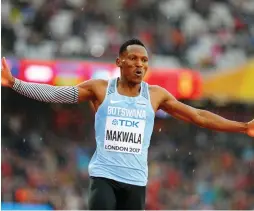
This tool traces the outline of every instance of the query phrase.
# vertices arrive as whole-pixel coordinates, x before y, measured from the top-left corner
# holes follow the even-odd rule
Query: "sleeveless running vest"
[[[113,79],[109,81],[105,98],[103,102],[98,109],[95,116],[95,122],[96,150],[89,164],[89,176],[102,177],[129,184],[140,186],[146,186],[148,175],[148,166],[147,162],[148,150],[150,144],[150,140],[154,124],[154,116],[155,114],[150,101],[150,96],[147,83],[142,82],[139,96],[135,97],[128,97],[119,94],[117,90],[117,79]]]

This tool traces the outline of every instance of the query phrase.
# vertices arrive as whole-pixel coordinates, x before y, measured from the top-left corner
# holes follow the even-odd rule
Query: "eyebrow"
[[[136,56],[138,57],[147,58],[148,60],[148,56],[139,56],[135,54],[131,53],[126,56]]]

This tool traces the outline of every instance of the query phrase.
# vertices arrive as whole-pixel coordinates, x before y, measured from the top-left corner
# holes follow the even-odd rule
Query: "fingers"
[[[3,57],[2,60],[2,65],[4,69],[8,69],[8,67],[5,57]]]
[[[5,67],[4,60],[4,56],[1,60],[2,68],[0,69],[4,69]]]
[[[3,69],[4,69],[8,70],[9,68],[9,67],[5,58],[4,56],[2,59],[2,65]]]

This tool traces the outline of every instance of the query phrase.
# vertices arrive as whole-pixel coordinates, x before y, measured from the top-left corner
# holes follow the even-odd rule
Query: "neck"
[[[125,93],[128,93],[135,96],[135,95],[139,94],[140,90],[141,84],[132,83],[121,77],[118,80],[118,84],[120,89],[123,89]]]

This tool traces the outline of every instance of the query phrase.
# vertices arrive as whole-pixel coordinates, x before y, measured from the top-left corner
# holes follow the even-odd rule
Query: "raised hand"
[[[247,134],[252,137],[254,137],[254,120],[253,120],[249,122],[248,125]]]
[[[5,87],[12,87],[14,83],[14,78],[11,73],[10,69],[6,61],[6,60],[4,56],[1,60],[2,65],[1,70],[1,85]]]

